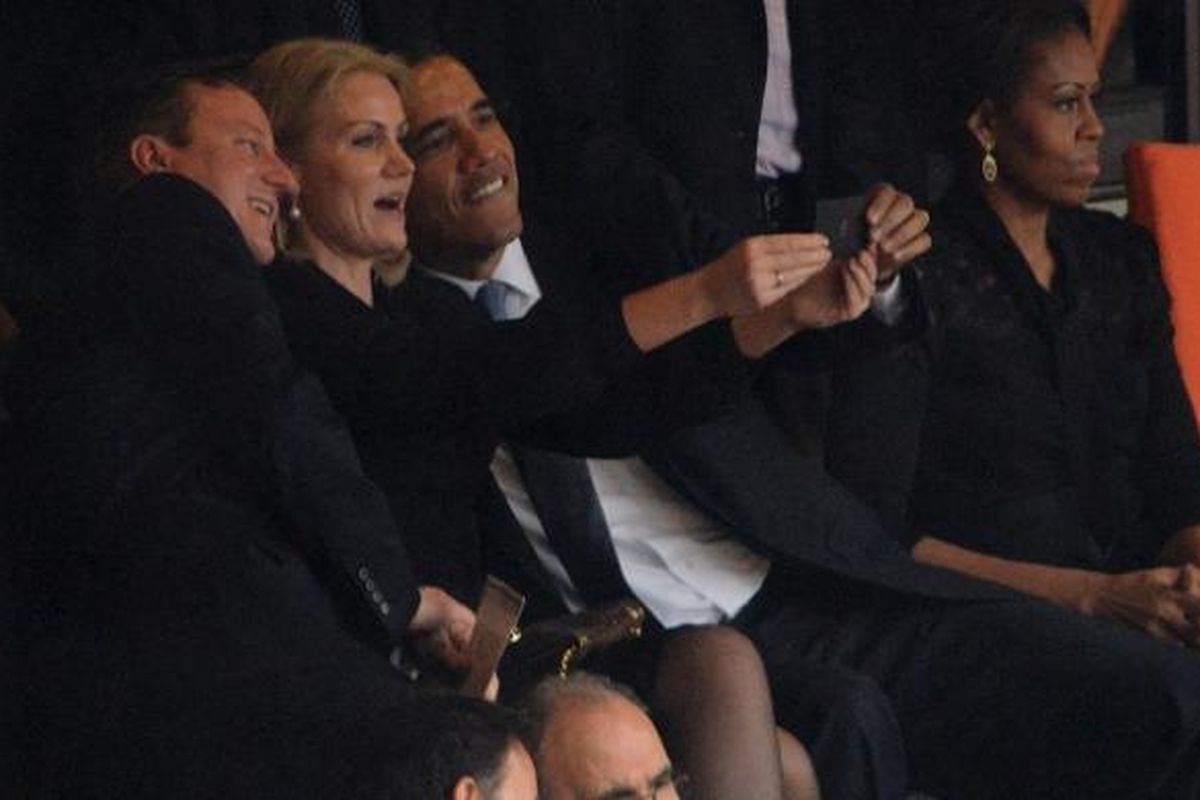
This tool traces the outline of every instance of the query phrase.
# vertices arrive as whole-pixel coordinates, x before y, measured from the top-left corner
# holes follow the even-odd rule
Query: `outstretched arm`
[[[623,300],[622,307],[629,335],[642,351],[648,351],[714,319],[754,314],[781,301],[795,290],[823,272],[830,258],[827,239],[822,234],[779,234],[746,238],[700,269],[667,280],[626,296]],[[787,311],[778,311],[778,315],[787,316]]]

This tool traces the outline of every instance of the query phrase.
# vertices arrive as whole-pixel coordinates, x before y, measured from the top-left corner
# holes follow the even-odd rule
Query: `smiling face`
[[[1099,173],[1099,148],[1104,129],[1092,102],[1100,82],[1091,45],[1081,32],[1073,30],[1033,47],[1031,68],[1009,108],[997,109],[988,104],[974,113],[969,124],[980,143],[993,142],[1000,171],[995,188],[1023,202],[1043,206],[1076,206],[1084,203]]]
[[[213,194],[234,218],[256,260],[265,264],[274,258],[273,232],[282,196],[295,192],[295,182],[291,173],[276,155],[270,126],[260,105],[244,90],[230,86],[215,87],[194,85],[187,88],[191,109],[186,145],[175,146],[159,138],[155,167],[189,178]]]
[[[411,126],[408,148],[416,165],[409,217],[414,252],[430,266],[467,277],[487,277],[479,271],[497,258],[505,245],[521,233],[522,221],[518,205],[518,184],[513,146],[498,119],[495,108],[468,70],[456,60],[438,56],[420,64],[413,70],[405,94]]]
[[[408,129],[399,94],[389,79],[378,73],[358,71],[346,75],[323,102],[312,110],[314,125],[293,166],[300,181],[301,235],[305,246],[321,262],[323,252],[354,260],[375,260],[399,255],[406,248],[405,210],[413,173],[413,164],[400,145]]]

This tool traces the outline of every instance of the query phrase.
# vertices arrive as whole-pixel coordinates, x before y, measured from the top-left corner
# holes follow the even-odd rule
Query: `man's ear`
[[[134,138],[130,145],[130,158],[136,169],[143,174],[167,171],[170,167],[170,158],[172,147],[163,137],[152,134],[141,134]]]
[[[468,775],[460,778],[454,786],[450,796],[452,800],[485,800],[485,796],[482,789],[473,776]]]
[[[994,146],[996,141],[994,128],[995,118],[994,107],[991,100],[984,100],[971,112],[966,121],[966,126],[978,143],[981,150],[986,150],[990,146]]]

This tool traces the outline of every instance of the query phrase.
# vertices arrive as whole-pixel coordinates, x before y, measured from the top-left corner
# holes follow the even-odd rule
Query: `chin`
[[[1091,185],[1084,188],[1067,190],[1060,194],[1055,200],[1055,205],[1070,208],[1077,208],[1082,206],[1089,200],[1091,193]]]
[[[273,243],[265,244],[259,243],[257,244],[251,243],[250,248],[256,262],[262,265],[270,264],[276,258],[276,249]]]

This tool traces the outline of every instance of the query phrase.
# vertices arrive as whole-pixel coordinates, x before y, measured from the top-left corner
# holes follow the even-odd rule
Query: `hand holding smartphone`
[[[868,243],[868,228],[865,215],[868,198],[866,194],[817,201],[815,213],[815,230],[828,238],[832,254],[835,259],[850,258],[866,248]]]

